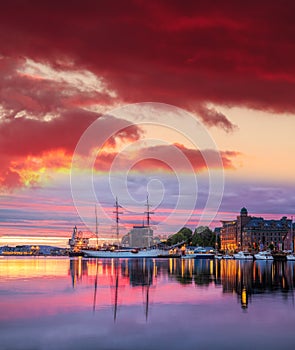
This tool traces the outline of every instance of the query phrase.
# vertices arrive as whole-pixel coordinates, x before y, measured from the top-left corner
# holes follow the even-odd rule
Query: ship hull
[[[83,252],[85,257],[102,258],[156,258],[160,256],[163,256],[167,255],[168,257],[168,252],[164,251],[160,249],[151,249],[147,250],[116,250],[112,251],[96,250],[84,250]]]

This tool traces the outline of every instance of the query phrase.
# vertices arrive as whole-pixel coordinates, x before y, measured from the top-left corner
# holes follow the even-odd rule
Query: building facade
[[[294,225],[291,219],[287,219],[287,217],[283,217],[279,220],[266,220],[260,217],[255,217],[249,216],[246,208],[242,208],[239,215],[236,220],[228,221],[222,221],[222,227],[220,231],[221,249],[224,250],[239,250],[258,249],[262,250],[271,247],[278,250],[293,250],[294,244]]]
[[[129,233],[122,238],[122,245],[128,247],[149,247],[155,244],[159,244],[160,242],[159,238],[153,236],[153,231],[151,227],[149,226],[133,226],[133,227],[129,232]]]

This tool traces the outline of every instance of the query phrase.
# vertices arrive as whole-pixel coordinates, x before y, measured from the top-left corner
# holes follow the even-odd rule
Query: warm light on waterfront
[[[214,343],[211,332],[212,326],[218,339],[230,349],[230,344],[226,340],[247,342],[247,347],[255,347],[258,341],[255,332],[259,328],[259,337],[263,337],[263,344],[282,344],[281,334],[285,337],[284,349],[288,349],[289,340],[293,335],[292,325],[295,321],[293,300],[295,268],[295,263],[196,259],[94,259],[58,257],[30,257],[26,258],[2,257],[0,261],[0,290],[1,296],[0,334],[3,344],[11,343],[16,344],[20,338],[35,347],[39,344],[48,341],[47,334],[59,331],[60,337],[59,344],[64,341],[71,342],[72,337],[82,337],[87,332],[87,345],[96,348],[98,343],[109,349],[114,337],[122,342],[126,334],[131,337],[127,347],[132,349],[139,348],[143,341],[146,332],[153,335],[149,348],[156,348],[165,333],[165,344],[171,349],[178,349],[184,338],[193,345],[197,343],[203,348]],[[171,329],[176,323],[177,329],[175,339]],[[141,329],[135,338],[134,327]],[[198,331],[191,331],[193,325]],[[274,317],[278,312],[282,317]],[[70,327],[70,340],[67,334]],[[34,334],[37,327],[38,337]],[[272,332],[273,328],[280,332]]]

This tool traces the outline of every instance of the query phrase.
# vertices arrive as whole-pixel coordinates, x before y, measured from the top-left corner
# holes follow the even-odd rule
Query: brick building
[[[285,217],[283,217],[279,220],[266,220],[260,217],[255,217],[249,216],[246,208],[242,208],[239,215],[236,220],[228,221],[222,221],[222,227],[220,231],[221,249],[224,250],[236,250],[259,249],[266,249],[272,244],[277,250],[288,249],[293,249],[294,245],[294,223],[292,228],[292,220]]]

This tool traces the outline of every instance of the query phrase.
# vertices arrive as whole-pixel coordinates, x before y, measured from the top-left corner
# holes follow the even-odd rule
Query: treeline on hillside
[[[196,228],[194,232],[190,229],[186,227],[183,227],[182,229],[175,234],[171,235],[167,240],[167,244],[171,246],[172,245],[185,241],[187,245],[194,246],[200,246],[207,247],[205,246],[215,247],[216,243],[217,243],[219,249],[220,244],[220,240],[219,236],[214,233],[209,227],[204,227]]]

